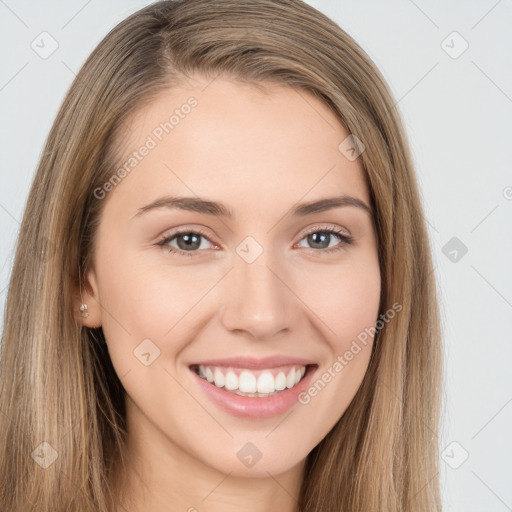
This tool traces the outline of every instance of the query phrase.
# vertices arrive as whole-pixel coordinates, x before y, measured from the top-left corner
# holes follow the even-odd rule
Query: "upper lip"
[[[258,370],[283,366],[290,366],[294,365],[299,366],[305,366],[315,364],[313,361],[302,358],[299,358],[281,355],[262,358],[256,358],[244,356],[218,359],[205,360],[195,363],[190,366],[196,366],[200,365],[205,366],[217,366],[234,367]]]

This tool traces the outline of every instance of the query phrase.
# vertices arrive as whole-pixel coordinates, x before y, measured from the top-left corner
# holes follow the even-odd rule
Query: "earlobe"
[[[75,295],[74,306],[75,318],[77,322],[86,327],[96,328],[101,326],[101,309],[97,283],[95,274],[93,270],[88,270],[84,276],[84,281],[81,288],[78,285]]]

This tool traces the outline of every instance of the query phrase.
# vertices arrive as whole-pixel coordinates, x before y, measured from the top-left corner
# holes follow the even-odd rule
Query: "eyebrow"
[[[170,209],[178,209],[211,215],[216,217],[233,218],[235,213],[223,203],[194,197],[163,196],[151,203],[138,209],[134,217],[137,217],[150,211],[163,208]],[[346,195],[321,199],[297,205],[291,209],[291,215],[301,217],[329,210],[340,207],[354,207],[359,208],[371,214],[373,210],[365,202],[357,198]]]

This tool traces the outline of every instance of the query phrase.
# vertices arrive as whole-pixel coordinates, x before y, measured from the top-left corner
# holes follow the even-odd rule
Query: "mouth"
[[[264,398],[275,395],[285,390],[294,388],[302,380],[306,373],[308,365],[300,365],[276,367],[260,370],[256,370],[244,368],[229,367],[202,365],[192,365],[191,370],[195,372],[198,376],[218,388],[237,395],[249,397]]]
[[[268,418],[276,416],[286,411],[298,402],[299,395],[306,390],[319,365],[304,360],[279,358],[270,360],[256,362],[252,359],[238,359],[203,362],[190,365],[189,368],[196,384],[208,399],[225,411],[235,416],[247,418]]]

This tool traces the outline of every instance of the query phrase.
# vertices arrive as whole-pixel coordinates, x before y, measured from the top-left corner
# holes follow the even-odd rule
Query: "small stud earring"
[[[89,316],[88,309],[87,303],[86,305],[85,303],[81,305],[79,309],[80,313],[81,316],[84,317],[84,318]]]

